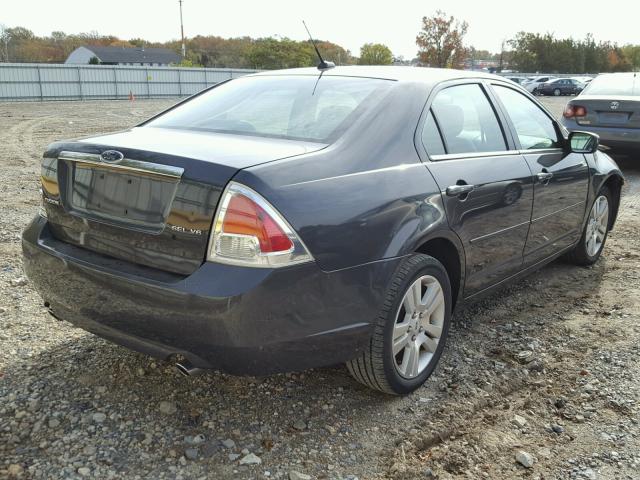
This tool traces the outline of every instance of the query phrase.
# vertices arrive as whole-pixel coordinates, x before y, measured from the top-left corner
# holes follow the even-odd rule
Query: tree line
[[[500,52],[495,53],[477,49],[464,43],[469,24],[438,10],[434,15],[423,17],[421,30],[416,37],[418,56],[409,62],[398,61],[387,46],[379,43],[367,43],[362,46],[358,56],[338,44],[328,41],[319,41],[318,46],[324,57],[340,65],[384,65],[396,62],[447,68],[470,68],[478,60],[493,61],[497,70],[507,69],[524,72],[569,73],[593,73],[638,70],[640,66],[640,45],[618,45],[611,42],[595,41],[591,34],[581,41],[570,38],[556,38],[551,34],[520,32],[513,38],[504,41]],[[186,39],[186,56],[180,65],[189,66],[270,69],[312,66],[318,63],[311,41],[298,41],[282,37],[253,38],[249,37],[226,38],[210,35],[199,35]],[[6,28],[0,25],[0,61],[47,63],[62,63],[74,49],[80,46],[165,47],[180,53],[181,43],[177,40],[162,42],[149,42],[141,38],[123,40],[111,35],[93,33],[67,34],[56,30],[47,36],[38,36],[25,27]]]
[[[590,33],[584,40],[576,40],[572,38],[556,38],[551,34],[520,32],[512,39],[505,40],[499,53],[477,50],[472,46],[464,46],[464,37],[468,28],[468,22],[458,20],[438,10],[435,15],[423,18],[422,30],[416,38],[421,62],[426,65],[448,68],[460,68],[472,64],[474,59],[494,60],[498,71],[507,68],[522,72],[568,73],[591,73],[631,71],[640,69],[640,45],[628,45],[620,46],[611,42],[596,42]]]
[[[199,35],[186,39],[186,58],[182,61],[183,66],[271,69],[313,66],[317,64],[317,56],[310,41],[298,41],[287,38],[253,38],[249,37],[227,38]],[[140,38],[123,40],[111,35],[101,35],[95,32],[90,33],[68,34],[59,31],[53,32],[48,36],[38,36],[28,29],[23,27],[6,28],[0,25],[0,62],[63,63],[73,50],[81,46],[158,47],[169,48],[179,54],[182,44],[178,39],[166,42],[149,42]],[[324,57],[340,65],[367,64],[390,64],[394,61],[391,51],[386,45],[372,43],[363,44],[359,57],[337,44],[327,41],[319,41],[318,46]]]
[[[632,71],[640,68],[640,45],[630,45],[620,46],[610,42],[596,42],[590,34],[584,40],[564,39],[558,39],[550,34],[537,34],[520,32],[509,43],[512,49],[509,53],[509,64],[522,71],[530,72],[567,73],[591,73]]]

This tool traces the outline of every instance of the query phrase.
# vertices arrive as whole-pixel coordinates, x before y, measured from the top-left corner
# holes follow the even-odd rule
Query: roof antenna
[[[311,42],[320,61],[318,65],[317,64],[317,69],[321,71],[327,70],[335,67],[335,63],[329,61],[325,61],[322,57],[314,40],[304,20],[302,22],[310,38]]]

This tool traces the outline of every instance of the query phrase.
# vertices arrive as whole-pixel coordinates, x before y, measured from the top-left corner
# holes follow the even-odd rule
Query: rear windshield
[[[618,95],[627,96],[640,95],[640,78],[636,78],[636,74],[631,73],[627,74],[609,74],[601,75],[592,80],[582,94],[595,95]]]
[[[338,137],[364,111],[377,103],[392,85],[393,81],[376,79],[332,76],[267,76],[245,77],[227,82],[202,94],[149,122],[145,126],[192,130],[322,142],[327,143]]]

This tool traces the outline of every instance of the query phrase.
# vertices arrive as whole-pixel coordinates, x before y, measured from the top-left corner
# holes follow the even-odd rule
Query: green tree
[[[312,45],[306,42],[297,42],[288,38],[276,39],[270,37],[255,40],[249,49],[248,56],[250,63],[254,68],[263,69],[293,68],[298,67],[313,66],[316,62],[316,56],[314,51]]]
[[[463,40],[468,28],[467,22],[463,21],[457,21],[453,16],[449,16],[439,9],[433,17],[423,17],[422,22],[423,24],[422,29],[416,37],[416,42],[419,48],[419,57],[422,62],[430,66],[445,68],[454,68],[462,66],[466,52],[463,44]]]
[[[360,54],[359,64],[364,65],[390,65],[393,61],[393,56],[391,50],[385,45],[381,44],[367,43],[361,47]]]
[[[636,71],[640,70],[640,45],[626,45],[620,48],[623,55],[631,67],[632,70]]]
[[[523,72],[576,73],[595,73],[611,71],[629,71],[632,67],[632,62],[628,59],[627,50],[609,42],[602,42],[596,43],[590,34],[582,41],[571,39],[557,39],[551,34],[542,35],[524,32],[519,32],[514,39],[509,41],[512,48],[511,57],[511,65]]]
[[[180,62],[176,64],[172,64],[172,66],[177,67],[190,68],[197,67],[201,67],[203,66],[193,61],[192,59],[188,58],[183,58]]]

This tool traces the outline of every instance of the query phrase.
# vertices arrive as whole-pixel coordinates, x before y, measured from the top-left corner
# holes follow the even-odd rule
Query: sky
[[[583,38],[588,33],[592,33],[596,40],[640,44],[640,2],[636,0],[577,0],[573,1],[543,0],[491,0],[469,1],[401,0],[381,2],[377,0],[236,0],[183,0],[185,36],[214,35],[225,37],[246,36],[256,37],[279,36],[300,40],[307,38],[301,20],[305,19],[314,37],[339,44],[358,56],[361,45],[371,42],[386,44],[395,55],[409,59],[416,56],[415,38],[421,26],[422,17],[431,15],[439,9],[469,23],[465,44],[499,53],[503,39],[510,39],[519,31],[553,33],[557,37]],[[72,33],[95,31],[126,39],[140,37],[153,41],[165,41],[180,37],[178,0],[0,0],[0,22],[8,27],[23,26],[40,35],[47,35],[56,30]]]

